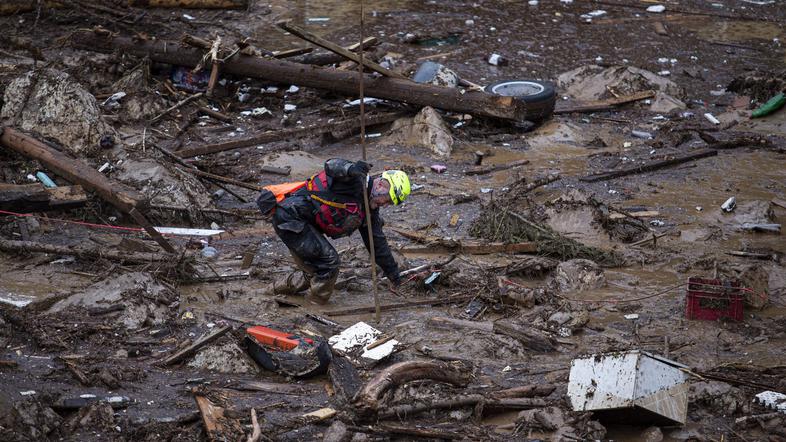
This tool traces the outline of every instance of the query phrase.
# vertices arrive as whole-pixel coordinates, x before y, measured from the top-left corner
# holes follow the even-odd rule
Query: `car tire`
[[[501,81],[487,85],[484,89],[487,93],[504,96],[513,96],[527,104],[527,120],[538,122],[549,118],[553,113],[556,100],[556,89],[552,83],[542,81],[525,79]]]

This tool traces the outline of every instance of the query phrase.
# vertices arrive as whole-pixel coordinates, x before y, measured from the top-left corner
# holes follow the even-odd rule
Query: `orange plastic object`
[[[299,336],[262,326],[255,326],[247,328],[247,334],[251,336],[263,345],[281,350],[288,351],[294,349],[302,342],[313,344],[312,340],[299,337]]]
[[[305,180],[300,182],[294,182],[277,184],[265,186],[264,189],[268,190],[273,193],[276,197],[277,202],[280,202],[287,196],[306,185]]]

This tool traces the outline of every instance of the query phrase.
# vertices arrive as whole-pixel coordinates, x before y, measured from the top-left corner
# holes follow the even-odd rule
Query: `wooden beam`
[[[629,95],[605,100],[573,103],[569,103],[562,106],[557,106],[554,111],[554,114],[581,113],[586,113],[602,111],[614,110],[620,105],[655,97],[655,92],[651,90],[647,91],[639,92]]]
[[[548,116],[553,109],[553,103],[546,103],[542,107],[530,105],[517,98],[494,95],[480,91],[461,91],[457,89],[416,83],[409,80],[365,75],[364,80],[365,96],[404,102],[420,106],[430,106],[445,110],[514,121],[539,120]],[[256,57],[238,56],[225,62],[222,67],[225,73],[327,90],[350,96],[357,96],[359,77],[358,73],[316,66],[307,66],[282,60],[269,60]],[[74,47],[97,52],[121,52],[142,57],[147,56],[153,61],[192,67],[196,66],[202,58],[203,51],[185,46],[173,41],[141,41],[125,37],[116,37],[90,31],[72,33],[70,41]]]
[[[21,185],[0,184],[0,210],[23,212],[32,212],[50,210],[68,209],[83,206],[87,201],[87,196],[81,186],[61,186],[54,188],[46,188],[41,183]]]
[[[0,239],[0,250],[8,252],[22,252],[45,253],[76,256],[81,258],[92,259],[107,259],[121,263],[132,264],[157,263],[167,263],[176,264],[171,255],[151,252],[131,252],[114,250],[103,248],[96,248],[80,246],[70,246],[58,245],[29,241],[21,241]]]
[[[291,140],[302,137],[312,136],[328,132],[343,131],[352,132],[358,130],[360,123],[356,117],[351,119],[299,128],[270,131],[261,134],[246,138],[180,150],[174,153],[182,158],[188,158],[196,156],[217,153],[247,147],[257,146],[263,144],[286,140]],[[366,127],[392,122],[406,115],[398,112],[366,116]]]
[[[94,192],[103,199],[134,218],[159,245],[166,251],[172,253],[176,251],[172,245],[157,232],[140,211],[149,203],[143,195],[121,183],[112,181],[85,163],[71,158],[36,139],[13,128],[8,127],[0,128],[0,145],[39,161],[52,171],[73,183],[79,184],[89,190]]]
[[[184,349],[181,350],[166,358],[162,363],[162,365],[171,365],[181,361],[187,357],[193,354],[206,345],[216,340],[231,330],[231,326],[227,325],[216,330],[204,337],[196,341]]]
[[[449,297],[445,298],[406,302],[393,304],[389,304],[380,306],[381,311],[385,311],[411,307],[430,306],[435,306],[468,301],[477,295],[471,294],[473,295],[462,295]],[[366,307],[359,307],[341,310],[327,311],[322,313],[329,316],[343,316],[360,314],[365,313],[371,313],[375,312],[376,306],[368,306]]]
[[[386,77],[395,78],[410,81],[408,78],[398,73],[385,68],[378,64],[366,58],[361,59],[358,54],[320,37],[313,34],[286,21],[283,21],[276,24],[281,28],[294,35],[307,41],[344,57],[359,64],[363,64],[363,66]]]
[[[694,160],[717,155],[718,151],[713,149],[702,149],[688,154],[676,156],[662,160],[655,161],[624,169],[614,170],[586,176],[579,178],[581,182],[594,182],[607,180],[619,177],[647,172],[656,170],[688,162]]]

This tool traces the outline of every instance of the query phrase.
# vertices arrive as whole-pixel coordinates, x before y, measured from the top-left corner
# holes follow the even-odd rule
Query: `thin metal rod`
[[[370,205],[368,191],[369,180],[368,176],[363,181],[363,191],[370,258],[371,265],[372,285],[375,309],[375,320],[378,324],[381,320],[381,310],[377,285],[377,278],[375,258],[375,250]],[[363,55],[362,43],[364,38],[364,19],[363,0],[360,0],[360,43],[358,71],[359,76],[360,116],[360,142],[362,150],[362,157],[363,161],[367,161],[367,151],[365,141],[365,117],[364,94]]]

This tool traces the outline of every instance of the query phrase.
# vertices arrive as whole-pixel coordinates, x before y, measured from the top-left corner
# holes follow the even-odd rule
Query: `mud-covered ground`
[[[176,41],[188,34],[211,40],[220,35],[227,48],[241,39],[259,49],[276,52],[305,45],[274,26],[286,19],[345,47],[359,40],[359,2],[254,2],[243,11],[127,8],[124,2],[66,2],[74,7],[4,15],[0,69],[3,125],[21,126],[88,164],[145,194],[157,208],[149,212],[154,225],[208,228],[213,223],[225,232],[208,240],[219,256],[205,259],[198,238],[168,237],[184,253],[180,262],[137,264],[21,251],[0,254],[0,437],[5,440],[208,440],[193,396],[206,395],[240,425],[226,437],[237,441],[251,434],[250,408],[256,408],[265,436],[272,440],[321,440],[334,420],[353,426],[341,440],[411,439],[383,429],[386,424],[450,431],[470,440],[786,440],[786,416],[778,417],[752,399],[764,390],[786,393],[786,272],[781,260],[786,244],[781,233],[742,231],[743,223],[779,223],[786,215],[786,141],[786,110],[752,121],[749,112],[786,86],[786,7],[782,0],[763,5],[738,0],[665,2],[666,12],[646,13],[653,2],[535,1],[365,2],[365,35],[378,37],[377,53],[396,71],[408,76],[425,60],[441,62],[465,79],[484,85],[505,79],[528,78],[557,82],[558,106],[615,95],[599,81],[581,91],[558,79],[562,74],[585,65],[639,67],[674,85],[661,88],[681,105],[655,111],[651,101],[637,101],[609,112],[558,114],[529,131],[501,121],[443,113],[453,144],[450,157],[441,157],[401,135],[412,120],[368,128],[367,155],[376,172],[386,167],[404,168],[418,187],[404,205],[384,209],[385,229],[402,269],[435,263],[443,276],[429,291],[422,282],[431,272],[416,273],[394,294],[379,284],[382,304],[475,294],[472,302],[384,311],[378,325],[371,314],[341,315],[335,311],[374,305],[369,261],[358,235],[333,242],[342,257],[342,279],[355,277],[321,307],[299,298],[275,299],[261,293],[275,279],[294,270],[290,256],[268,223],[254,213],[255,190],[226,185],[246,202],[177,168],[157,147],[174,151],[281,130],[360,117],[355,98],[279,82],[224,76],[211,99],[202,97],[150,124],[150,120],[190,95],[173,80],[172,67],[120,53],[106,54],[71,48],[69,34],[99,26],[125,36]],[[473,379],[466,388],[419,381],[398,389],[387,405],[535,384],[556,386],[534,413],[466,407],[380,421],[360,419],[324,375],[303,382],[261,370],[240,349],[245,325],[258,324],[326,337],[361,320],[396,338],[400,350],[374,369],[360,369],[364,381],[392,363],[411,360],[464,360],[473,364]],[[571,361],[580,355],[638,349],[667,357],[690,368],[687,424],[657,427],[572,411],[566,394]],[[308,178],[330,157],[361,159],[357,135],[315,135],[187,159],[204,171],[260,185]],[[0,238],[132,252],[160,249],[141,233],[116,229],[136,224],[94,195],[84,208],[38,213],[38,218],[2,214]],[[522,240],[496,224],[503,210],[514,211],[592,249],[575,255],[458,254],[445,266],[450,250],[404,251],[417,244],[407,232],[461,241]],[[740,280],[752,293],[741,322],[686,320],[686,280],[692,276]],[[528,326],[556,341],[555,352],[536,352],[507,335],[467,328],[438,326],[434,316]],[[655,171],[595,182],[580,181],[584,175],[635,166],[708,147],[718,149],[717,155]],[[41,164],[0,148],[0,184],[28,184]],[[166,366],[160,362],[180,347],[227,324],[235,329],[182,363]],[[485,166],[528,160],[526,165],[481,175],[467,175],[477,150],[485,153]],[[68,408],[63,401],[89,395],[126,398],[113,411],[106,403]],[[297,386],[284,394],[239,390],[238,385],[253,380]],[[401,111],[413,116],[420,108],[383,101],[365,106],[367,112]],[[330,420],[310,425],[299,416],[327,406],[340,412]],[[72,99],[45,105],[60,109],[57,116],[25,103],[44,103],[47,95]],[[558,173],[561,179],[525,193],[525,184]],[[195,113],[206,105],[230,117],[226,122]],[[291,167],[289,177],[260,172],[262,166]],[[114,147],[94,150],[102,134],[113,133]],[[338,329],[307,318],[309,312],[338,322]],[[719,208],[732,195],[738,207],[728,214]],[[618,214],[642,211],[658,212],[637,220]],[[486,61],[492,52],[509,61],[496,67]],[[105,100],[120,90],[128,94],[115,105]],[[224,209],[241,215],[209,213],[199,208]],[[247,253],[254,253],[251,268],[240,268]],[[445,174],[433,173],[432,164],[446,165]],[[31,83],[13,83],[33,71]],[[33,301],[20,309],[6,301]],[[634,137],[633,131],[649,132],[653,138]],[[758,258],[729,254],[741,251],[757,254]],[[42,84],[68,84],[48,91]],[[46,171],[61,186],[68,181]],[[583,14],[604,10],[589,21]]]

